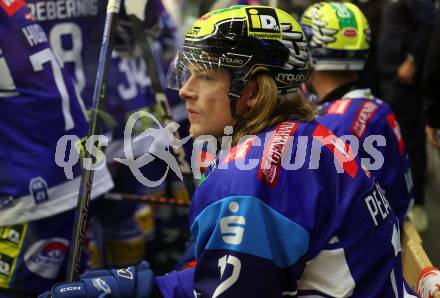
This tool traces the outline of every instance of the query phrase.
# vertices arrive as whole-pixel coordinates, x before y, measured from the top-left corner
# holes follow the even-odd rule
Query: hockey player
[[[363,68],[368,55],[370,30],[366,18],[356,5],[350,3],[320,2],[308,7],[302,18],[302,24],[308,38],[313,71],[306,81],[307,89],[318,95],[319,105],[319,116],[317,120],[326,126],[339,137],[353,136],[359,145],[359,155],[363,160],[363,164],[374,174],[385,193],[394,211],[402,223],[413,197],[410,166],[404,143],[395,116],[388,105],[372,95],[370,89],[361,86],[358,81],[360,72]]]
[[[60,63],[49,44],[49,37],[35,20],[33,14],[27,9],[25,0],[7,1],[1,0],[0,8],[0,142],[0,297],[34,296],[42,290],[49,288],[62,276],[71,237],[81,170],[78,162],[71,164],[70,171],[65,171],[58,165],[74,161],[74,140],[62,147],[62,137],[70,135],[80,139],[87,134],[88,126],[83,103],[70,74]],[[93,199],[112,188],[112,180],[106,168],[95,172],[92,195]]]
[[[336,137],[325,127],[313,120],[313,112],[296,95],[297,88],[306,75],[308,59],[305,37],[298,23],[288,14],[278,9],[262,6],[234,6],[203,15],[187,32],[183,48],[177,55],[168,74],[170,87],[178,87],[187,107],[193,136],[210,135],[221,140],[226,126],[233,126],[232,143],[234,147],[225,155],[219,156],[216,163],[206,170],[203,181],[193,197],[190,217],[191,231],[194,236],[197,262],[196,268],[171,273],[154,279],[153,274],[146,263],[125,269],[97,271],[82,277],[79,282],[59,285],[43,296],[64,297],[97,297],[109,294],[113,297],[152,297],[259,297],[308,296],[403,297],[405,292],[401,266],[399,238],[399,223],[382,192],[374,183],[374,178],[364,171],[357,160],[344,161],[339,146],[335,146]],[[304,156],[304,164],[289,164],[299,156]],[[344,169],[343,173],[337,173],[335,162]]]
[[[115,120],[116,127],[110,128],[111,140],[106,155],[115,183],[114,192],[140,195],[145,194],[153,196],[165,196],[167,183],[163,183],[156,187],[148,187],[140,183],[126,165],[116,161],[117,157],[125,159],[124,145],[128,141],[124,139],[124,132],[129,116],[136,111],[145,110],[155,114],[155,99],[147,69],[139,48],[136,42],[131,22],[123,9],[120,13],[112,57],[107,80],[108,86],[105,112]],[[151,256],[153,252],[152,242],[146,246],[146,241],[151,241],[154,236],[154,226],[153,209],[145,203],[125,200],[121,201],[105,200],[98,203],[95,209],[96,218],[93,222],[93,235],[95,239],[92,244],[92,249],[96,262],[92,263],[92,268],[105,267],[125,266],[139,263],[145,256],[145,250]],[[148,1],[145,10],[147,14],[145,28],[149,35],[154,34],[153,51],[161,54],[158,63],[162,63],[167,67],[174,54],[179,43],[175,37],[175,27],[159,0]],[[154,161],[141,168],[142,174],[152,181],[159,181],[166,171],[166,163],[156,158]],[[155,154],[151,139],[141,141],[132,141],[131,147],[134,157],[138,158],[144,154]],[[134,124],[133,132],[129,137],[133,139],[147,128],[156,125],[151,119],[144,117]],[[178,184],[175,180],[171,182],[171,175],[168,176],[169,187],[175,192],[185,190],[183,183]],[[174,103],[182,103],[173,89],[175,98]],[[177,197],[167,192],[166,196]]]

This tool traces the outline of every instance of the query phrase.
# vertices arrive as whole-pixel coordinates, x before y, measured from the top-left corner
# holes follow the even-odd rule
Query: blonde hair
[[[287,99],[285,96],[279,95],[276,84],[272,77],[264,73],[252,78],[257,82],[259,87],[256,102],[245,114],[237,117],[234,123],[234,133],[232,143],[234,146],[243,136],[250,135],[254,135],[266,129],[282,122],[293,116],[298,120],[311,121],[314,117],[315,113],[314,108],[299,97],[295,95],[293,99]]]

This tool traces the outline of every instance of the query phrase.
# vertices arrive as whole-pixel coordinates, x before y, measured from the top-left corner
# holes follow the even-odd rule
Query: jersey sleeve
[[[194,268],[184,270],[171,272],[163,276],[158,276],[155,280],[155,284],[164,298],[190,298],[194,297],[193,290]]]
[[[372,123],[369,134],[369,139],[364,139],[363,147],[366,152],[365,157],[366,159],[376,158],[378,151],[383,157],[383,163],[379,160],[375,161],[379,166],[370,170],[375,176],[384,190],[393,210],[400,222],[403,222],[413,197],[413,191],[411,175],[410,162],[405,147],[404,141],[400,133],[400,128],[392,111],[388,107],[378,116],[378,120]],[[376,143],[371,142],[377,136],[383,136],[385,140],[384,146],[381,146]]]
[[[198,215],[191,226],[191,233],[196,236],[196,257],[198,261],[195,274],[194,283],[195,291],[203,296],[216,297],[223,293],[222,297],[276,297],[283,291],[295,292],[296,277],[300,275],[302,259],[308,249],[310,236],[308,231],[303,227],[275,210],[263,202],[260,198],[251,196],[230,196],[211,204]],[[288,276],[292,278],[280,282],[278,278],[284,270],[296,271]]]

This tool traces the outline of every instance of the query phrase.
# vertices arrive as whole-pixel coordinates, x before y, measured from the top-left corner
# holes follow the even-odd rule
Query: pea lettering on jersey
[[[97,15],[98,11],[98,0],[59,0],[57,1],[36,1],[32,3],[28,3],[28,7],[33,15],[38,21],[67,19],[76,17],[93,16]]]
[[[364,199],[373,221],[376,227],[386,218],[392,210],[385,196],[383,191],[378,184],[376,184],[372,193]]]

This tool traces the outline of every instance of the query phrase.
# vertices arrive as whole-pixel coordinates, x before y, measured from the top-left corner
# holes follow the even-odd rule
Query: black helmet
[[[265,6],[253,6],[239,5],[210,12],[199,18],[191,28],[186,33],[182,51],[178,52],[170,67],[167,77],[168,88],[179,89],[186,83],[190,75],[188,65],[195,65],[201,69],[220,69],[227,70],[231,76],[229,95],[234,104],[231,105],[233,113],[235,108],[235,102],[240,95],[242,90],[251,77],[258,72],[266,72],[273,77],[277,85],[279,93],[288,96],[292,96],[306,76],[308,67],[308,56],[306,40],[303,31],[295,19],[287,13],[279,9]]]

